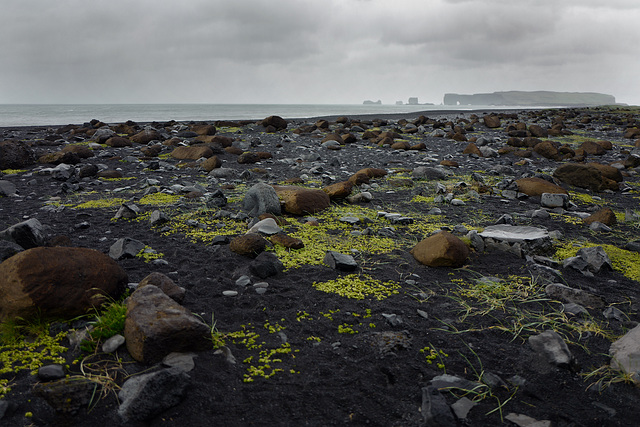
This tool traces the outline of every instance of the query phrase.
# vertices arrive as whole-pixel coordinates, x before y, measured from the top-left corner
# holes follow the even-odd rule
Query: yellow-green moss
[[[4,169],[6,170],[2,170],[1,172],[6,175],[18,174],[23,173],[28,171],[24,169]]]
[[[148,246],[146,246],[135,256],[141,259],[146,263],[148,263],[152,261],[157,259],[161,259],[164,255],[163,253],[159,253]]]
[[[366,297],[374,298],[378,300],[383,300],[391,295],[399,293],[400,285],[392,281],[384,282],[380,281],[368,275],[349,274],[330,281],[322,282],[315,282],[311,285],[318,290],[329,293],[335,293],[346,298],[357,299],[363,299]]]
[[[77,209],[85,209],[92,208],[96,209],[113,207],[115,206],[119,206],[126,202],[127,200],[123,198],[112,198],[108,199],[99,199],[87,201],[79,204],[74,207]]]
[[[141,198],[138,202],[138,204],[143,205],[150,205],[154,206],[175,204],[179,199],[180,201],[181,196],[159,192],[157,193],[147,194]]]

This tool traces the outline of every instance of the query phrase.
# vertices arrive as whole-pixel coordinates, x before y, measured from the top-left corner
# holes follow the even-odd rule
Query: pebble
[[[223,295],[229,297],[233,297],[238,295],[238,292],[236,291],[231,290],[227,290],[222,292]]]

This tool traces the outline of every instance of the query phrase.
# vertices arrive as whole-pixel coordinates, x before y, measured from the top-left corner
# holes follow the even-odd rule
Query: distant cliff
[[[494,105],[517,106],[550,106],[605,105],[615,104],[615,97],[611,95],[587,92],[562,92],[540,91],[529,92],[519,91],[484,93],[468,95],[453,94],[449,93],[444,95],[444,105]]]

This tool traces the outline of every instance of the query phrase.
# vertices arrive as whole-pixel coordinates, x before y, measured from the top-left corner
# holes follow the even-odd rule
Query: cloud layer
[[[440,103],[445,92],[467,93],[518,90],[589,91],[613,94],[619,102],[640,104],[640,58],[633,48],[640,45],[640,4],[635,0],[562,0],[480,0],[397,0],[393,2],[382,0],[246,0],[234,2],[217,0],[154,0],[91,2],[76,0],[3,0],[3,24],[0,28],[0,103],[194,103],[359,103],[366,99],[382,99],[386,104],[418,95],[421,102]]]

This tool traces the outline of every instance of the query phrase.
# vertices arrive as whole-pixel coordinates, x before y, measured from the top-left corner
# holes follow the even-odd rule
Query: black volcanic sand
[[[323,174],[341,181],[363,167],[378,167],[394,173],[371,181],[373,200],[366,205],[373,225],[382,220],[374,216],[377,210],[401,213],[425,225],[434,220],[451,229],[461,224],[479,229],[495,223],[504,213],[512,215],[516,225],[531,225],[563,233],[556,247],[572,239],[621,247],[639,235],[639,222],[618,222],[610,232],[595,232],[566,214],[533,219],[525,212],[540,208],[539,199],[508,200],[496,194],[482,193],[478,202],[467,199],[465,207],[430,203],[437,181],[407,179],[413,168],[451,158],[461,166],[447,169],[453,176],[442,182],[462,198],[473,185],[469,173],[479,172],[491,186],[505,179],[551,173],[560,163],[533,155],[526,163],[511,155],[486,160],[461,154],[468,143],[418,134],[407,138],[411,143],[424,142],[427,150],[403,152],[375,146],[360,138],[336,151],[320,147],[322,133],[297,136],[291,130],[316,120],[290,120],[288,130],[266,135],[261,126],[219,127],[217,133],[255,144],[249,150],[271,152],[274,158],[255,164],[238,164],[234,154],[219,153],[223,166],[246,172],[243,177],[214,183],[197,167],[145,169],[155,159],[143,157],[138,146],[116,149],[105,146],[80,164],[102,164],[122,171],[125,180],[72,179],[64,184],[36,171],[53,165],[32,165],[22,172],[1,177],[17,185],[19,196],[0,199],[0,227],[4,228],[30,217],[43,222],[51,239],[67,236],[71,245],[95,248],[106,253],[117,238],[136,238],[163,255],[165,266],[135,258],[118,261],[134,284],[152,272],[164,272],[187,291],[183,305],[215,326],[238,363],[230,364],[220,352],[198,352],[191,385],[182,403],[139,425],[227,426],[324,425],[421,426],[422,390],[432,378],[445,373],[474,381],[490,382],[488,372],[503,380],[482,397],[461,391],[441,392],[450,406],[464,396],[479,401],[460,425],[512,425],[502,418],[513,412],[561,426],[632,425],[640,405],[640,391],[632,385],[616,382],[605,388],[593,383],[601,377],[585,378],[585,374],[609,363],[608,350],[612,341],[638,323],[638,282],[617,271],[605,271],[591,278],[560,266],[565,284],[598,294],[627,315],[622,321],[605,319],[601,310],[589,309],[589,317],[566,317],[564,323],[529,323],[515,313],[551,313],[563,309],[560,303],[547,300],[522,304],[507,302],[505,309],[490,309],[483,301],[460,292],[483,277],[498,277],[512,284],[516,275],[526,285],[532,276],[531,296],[543,295],[546,283],[526,260],[505,251],[472,252],[464,269],[431,268],[418,264],[408,252],[427,232],[396,225],[397,248],[385,253],[356,253],[360,273],[399,285],[398,293],[383,299],[353,299],[315,289],[311,283],[329,281],[345,275],[322,265],[303,265],[268,278],[268,291],[260,296],[251,285],[243,289],[234,283],[251,260],[231,252],[228,245],[214,246],[186,237],[184,232],[167,233],[140,220],[111,220],[118,207],[78,209],[74,207],[87,200],[118,197],[139,201],[145,189],[140,185],[148,178],[158,179],[162,187],[200,183],[210,192],[220,187],[231,202],[224,209],[239,213],[244,190],[256,182],[278,183],[300,176],[316,165],[323,165],[320,174],[308,174],[306,186],[322,187]],[[614,148],[602,157],[586,159],[607,163],[625,159],[634,142],[621,136],[635,116],[622,111],[575,109],[509,112],[500,129],[487,129],[480,119],[466,137],[495,136],[503,141],[490,145],[497,150],[505,144],[507,123],[525,122],[550,126],[551,119],[562,115],[574,138],[561,141],[577,145],[586,138],[612,141]],[[12,391],[4,398],[17,406],[1,425],[120,425],[115,394],[110,392],[90,411],[83,407],[76,415],[60,415],[30,391],[36,380],[23,370],[11,377]],[[639,184],[637,172],[627,169],[623,185],[629,190],[595,194],[568,186],[577,211],[590,212],[607,205],[618,213],[638,208]],[[577,363],[572,369],[540,366],[526,339],[554,326],[563,334]],[[0,128],[2,139],[21,140],[40,154],[59,150],[63,144],[91,139],[66,131],[51,139],[58,127]],[[167,206],[140,206],[144,213],[160,208],[172,217],[204,208],[198,197]],[[133,362],[123,348],[117,354],[123,361],[116,382],[148,368]],[[265,374],[280,369],[268,378],[249,374],[270,349],[291,349],[272,357]],[[439,122],[472,120],[474,113],[424,113]],[[605,335],[586,331],[579,334],[567,326],[592,321],[607,331]],[[242,343],[238,331],[257,335],[254,347]],[[300,228],[300,217],[287,216],[289,234]],[[54,196],[66,209],[42,209]],[[168,132],[184,123],[152,123]],[[178,167],[179,161],[164,157],[173,147],[163,147],[162,160]],[[442,210],[442,216],[426,218],[425,213],[435,206]],[[216,212],[203,210],[197,218],[202,223]],[[523,327],[517,335],[503,330],[516,324]],[[429,363],[429,347],[441,354]],[[225,290],[240,291],[236,297],[222,296]],[[381,129],[403,128],[392,121]],[[365,127],[373,127],[372,118],[363,118]],[[352,231],[363,231],[368,225],[357,224]],[[78,373],[78,365],[71,365],[70,374]],[[410,201],[418,194],[427,198]]]

